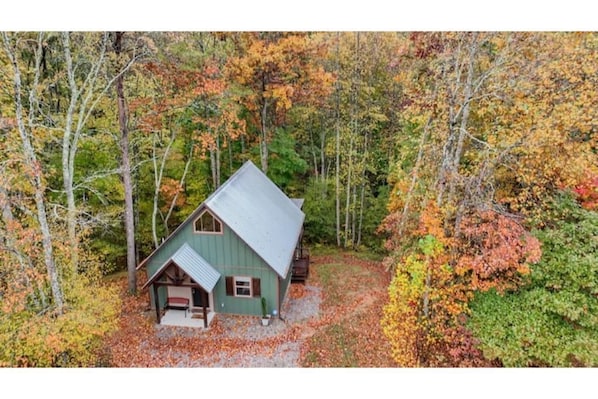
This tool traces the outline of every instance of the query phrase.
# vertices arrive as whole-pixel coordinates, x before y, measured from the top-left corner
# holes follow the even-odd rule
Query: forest
[[[139,293],[135,267],[212,192],[247,160],[253,160],[288,196],[305,198],[305,238],[310,246],[379,254],[392,277],[380,322],[398,367],[598,367],[598,33],[570,32],[1,32],[0,46],[0,367],[97,366],[103,338],[114,331],[121,303],[118,293],[104,282],[105,276],[127,271],[129,295]]]

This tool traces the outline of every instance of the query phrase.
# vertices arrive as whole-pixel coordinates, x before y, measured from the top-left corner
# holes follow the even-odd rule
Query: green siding
[[[227,226],[223,224],[223,234],[198,234],[193,231],[193,222],[186,225],[162,245],[146,265],[148,277],[152,275],[186,242],[199,254],[207,260],[222,275],[214,289],[214,311],[224,313],[255,315],[261,315],[261,298],[239,298],[226,295],[225,276],[246,276],[261,279],[261,296],[266,297],[269,314],[278,302],[278,275],[246,244]],[[283,298],[292,272],[289,271],[287,278],[280,282],[283,293]],[[159,292],[161,306],[165,303],[166,290],[162,289]],[[150,288],[151,297],[154,295]]]
[[[276,305],[277,291],[277,274],[269,268],[222,267],[221,271],[223,277],[216,286],[214,291],[215,295],[215,303],[218,297],[218,302],[214,304],[217,308],[216,311],[222,313],[257,315],[261,315],[261,297],[249,298],[235,297],[226,295],[225,276],[247,276],[260,279],[261,291],[261,296],[266,298],[268,310],[269,314]]]

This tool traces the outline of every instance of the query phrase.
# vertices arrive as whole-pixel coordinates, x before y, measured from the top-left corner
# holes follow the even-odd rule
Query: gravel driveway
[[[183,351],[179,354],[177,363],[171,366],[179,367],[299,367],[299,359],[301,347],[306,338],[310,335],[307,323],[317,319],[319,315],[321,300],[321,291],[319,287],[307,284],[303,286],[291,286],[291,291],[283,303],[282,310],[282,319],[272,319],[270,326],[261,326],[259,318],[251,316],[245,316],[217,314],[211,325],[218,324],[217,328],[205,330],[183,327],[175,327],[156,325],[156,336],[161,339],[171,339],[177,336],[219,339],[234,339],[249,343],[261,343],[267,345],[268,341],[273,341],[267,352],[246,351],[237,351],[230,353],[220,351],[200,360],[192,360]],[[279,339],[291,332],[299,333],[291,335],[296,339]],[[300,292],[300,296],[295,293]]]

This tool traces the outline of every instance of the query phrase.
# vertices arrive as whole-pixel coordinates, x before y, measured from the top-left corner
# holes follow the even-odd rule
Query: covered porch
[[[187,312],[186,310],[172,309],[167,309],[162,316],[160,323],[161,325],[185,327],[202,328],[207,328],[206,325],[209,326],[215,316],[215,312],[209,311],[206,313],[207,319],[204,319],[203,312],[195,311]]]
[[[152,287],[153,303],[156,314],[156,320],[158,324],[177,326],[200,327],[207,328],[214,316],[214,300],[212,292],[220,277],[220,273],[186,243],[185,243],[149,278],[143,288]]]

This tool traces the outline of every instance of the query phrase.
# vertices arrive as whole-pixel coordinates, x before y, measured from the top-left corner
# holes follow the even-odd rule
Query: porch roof
[[[150,285],[161,276],[171,262],[175,263],[179,267],[194,281],[202,287],[207,292],[212,292],[221,275],[217,270],[186,243],[185,243],[150,277],[143,287],[143,290]]]

